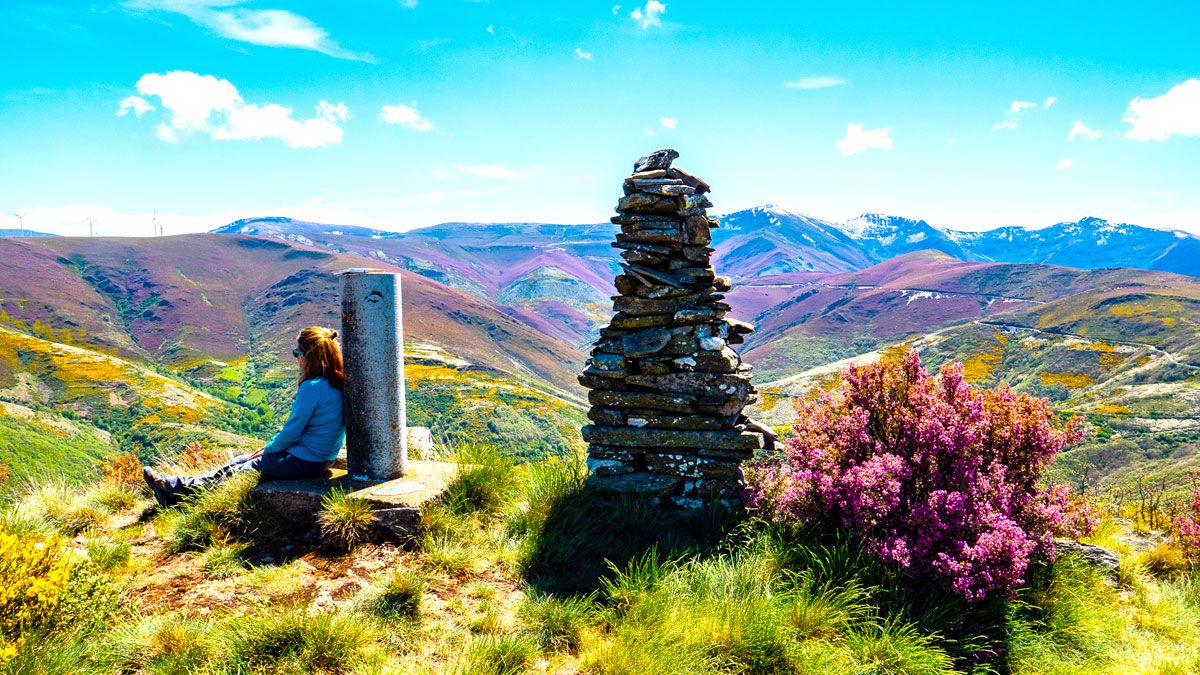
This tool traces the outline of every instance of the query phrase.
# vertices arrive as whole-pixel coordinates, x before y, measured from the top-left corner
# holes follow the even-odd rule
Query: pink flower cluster
[[[1187,559],[1194,563],[1200,564],[1200,489],[1195,489],[1190,507],[1190,513],[1178,516],[1174,519],[1175,531],[1175,538]]]
[[[970,601],[980,601],[993,591],[1010,592],[1021,584],[1032,556],[1054,557],[1054,536],[1077,536],[1094,529],[1094,518],[1066,486],[1038,487],[1042,471],[1058,452],[1083,436],[1078,419],[1062,423],[1044,400],[1002,389],[976,389],[965,381],[961,364],[950,365],[933,377],[921,365],[917,353],[911,350],[900,360],[849,368],[839,390],[798,404],[798,416],[784,456],[763,461],[748,473],[747,503],[768,518],[786,522],[812,522],[843,527],[855,533],[876,557],[904,568],[917,578],[938,580]]]

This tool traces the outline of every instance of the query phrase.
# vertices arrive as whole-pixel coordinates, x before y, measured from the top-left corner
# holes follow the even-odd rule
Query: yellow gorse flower
[[[0,532],[0,665],[14,656],[23,642],[25,634],[51,615],[58,604],[70,576],[72,561],[62,553],[63,547],[56,542]]]

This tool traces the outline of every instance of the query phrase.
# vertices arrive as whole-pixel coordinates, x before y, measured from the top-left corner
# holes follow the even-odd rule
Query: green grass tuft
[[[226,578],[234,576],[244,571],[247,563],[245,554],[249,546],[245,544],[235,543],[213,545],[207,549],[200,564],[202,570],[209,576],[215,578]]]
[[[515,463],[512,457],[503,453],[495,447],[486,445],[474,445],[460,450],[457,459],[459,467],[457,475],[444,491],[440,500],[449,512],[456,514],[480,513],[486,515],[496,515],[511,505],[518,493],[520,485]]]
[[[214,543],[221,543],[252,534],[258,529],[262,519],[250,495],[250,491],[257,485],[260,476],[255,472],[248,471],[235,474],[218,485],[196,491],[185,498],[181,505],[165,512],[159,519],[167,531],[166,542],[168,549],[173,552],[203,549]]]
[[[156,615],[116,627],[99,647],[97,657],[99,664],[115,672],[145,672],[160,675],[183,675],[204,670],[215,659],[217,646],[212,627],[207,621],[179,617],[172,615]]]
[[[422,539],[421,546],[425,554],[424,559],[426,566],[432,570],[446,574],[453,577],[465,577],[477,570],[480,561],[478,552],[469,545],[455,538],[448,536],[433,537],[427,536]]]
[[[233,617],[227,622],[220,636],[223,657],[220,670],[231,673],[258,672],[293,673],[343,673],[363,669],[379,659],[374,649],[380,636],[375,624],[364,615],[351,612],[325,612],[307,613],[302,608],[281,611],[262,612]]]
[[[88,500],[111,513],[124,513],[132,511],[140,500],[142,494],[114,481],[102,481],[88,495]]]
[[[329,545],[348,551],[367,539],[377,519],[369,502],[361,498],[351,496],[341,489],[337,488],[321,499],[321,509],[317,518],[323,540]]]
[[[455,666],[449,671],[455,675],[514,675],[525,672],[528,668],[542,653],[536,640],[531,636],[523,634],[511,634],[500,636],[489,635],[477,637],[469,643]]]
[[[595,604],[595,596],[590,594],[582,597],[557,597],[533,593],[528,596],[519,609],[519,616],[537,638],[540,645],[548,651],[574,652],[579,648],[584,631],[598,620],[599,611]]]
[[[357,604],[360,609],[382,619],[394,620],[401,619],[415,619],[419,614],[425,591],[425,579],[419,572],[412,570],[399,570],[392,573],[374,588],[367,590]]]
[[[111,571],[122,567],[129,563],[131,552],[131,545],[127,543],[118,543],[106,538],[87,540],[86,549],[89,560],[98,568],[105,571]]]

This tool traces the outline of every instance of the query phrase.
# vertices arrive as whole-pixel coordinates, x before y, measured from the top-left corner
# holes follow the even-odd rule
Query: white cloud
[[[1042,109],[1047,109],[1056,104],[1057,98],[1053,96],[1049,96],[1051,97],[1046,98],[1042,104]]]
[[[418,0],[400,0],[400,4],[403,8],[410,9],[414,9],[419,5]]]
[[[1006,114],[1004,119],[997,123],[993,124],[993,130],[1015,130],[1025,112],[1028,110],[1039,108],[1037,103],[1028,101],[1014,100],[1011,104],[1009,110]],[[1046,99],[1053,104],[1053,96],[1051,99]]]
[[[179,143],[178,137],[173,128],[162,121],[155,126],[155,135],[158,140],[173,144]]]
[[[349,111],[344,103],[332,104],[323,100],[315,107],[316,117],[301,120],[295,119],[290,108],[274,103],[262,105],[246,103],[230,81],[188,71],[173,71],[163,74],[149,73],[140,78],[136,86],[140,95],[158,97],[165,119],[155,126],[155,135],[160,141],[177,144],[183,135],[204,134],[214,140],[258,140],[276,138],[293,148],[319,147],[338,144],[344,138],[341,123],[349,119]],[[129,107],[136,112],[136,102]]]
[[[947,145],[953,145],[957,144],[957,139],[953,137],[947,139]]]
[[[1125,137],[1133,140],[1144,141],[1162,141],[1174,136],[1200,136],[1200,79],[1193,78],[1171,88],[1167,93],[1155,98],[1136,97],[1129,104],[1122,121],[1130,125],[1130,129],[1125,132]]]
[[[818,76],[814,77],[804,77],[794,81],[785,82],[784,87],[791,89],[799,89],[804,90],[826,88],[840,86],[848,84],[848,81],[841,78],[830,76]]]
[[[379,120],[384,123],[398,125],[417,132],[428,132],[434,130],[434,125],[429,119],[421,115],[414,105],[410,106],[402,104],[382,106],[379,115]]]
[[[1063,170],[1073,168],[1075,160],[1071,158],[1064,158],[1059,160],[1056,166],[1056,170]]]
[[[659,118],[657,127],[646,126],[643,130],[644,135],[647,137],[655,136],[664,131],[677,129],[678,119],[665,116]]]
[[[649,0],[644,7],[636,8],[631,11],[630,16],[634,21],[639,23],[642,29],[646,29],[663,25],[662,24],[661,16],[667,11],[667,5],[657,0]],[[619,5],[616,9],[619,11]]]
[[[891,150],[894,146],[891,136],[892,127],[883,127],[871,129],[865,129],[863,124],[855,123],[849,123],[847,128],[845,137],[835,143],[835,147],[845,156],[861,153],[869,149]]]
[[[486,27],[486,31],[490,34],[494,35],[495,31],[495,29],[494,25],[490,24]]]
[[[1073,124],[1068,134],[1068,142],[1078,137],[1083,137],[1090,140],[1094,140],[1102,136],[1102,132],[1093,129],[1077,119]]]
[[[581,48],[576,48],[574,52],[575,58],[579,60],[590,60],[593,58],[593,54],[591,52],[582,50]]]
[[[614,16],[618,15],[621,9],[621,5],[617,4],[619,5],[613,5],[612,9],[612,13]]]
[[[155,110],[154,106],[144,99],[138,96],[128,96],[120,102],[119,107],[117,112],[117,116],[124,116],[132,110],[136,117],[140,118],[146,113]]]
[[[262,46],[300,48],[320,52],[334,57],[368,61],[374,60],[370,55],[351,52],[341,47],[325,30],[309,19],[285,10],[273,9],[245,9],[240,6],[245,0],[130,0],[124,4],[128,8],[178,13],[225,38]]]

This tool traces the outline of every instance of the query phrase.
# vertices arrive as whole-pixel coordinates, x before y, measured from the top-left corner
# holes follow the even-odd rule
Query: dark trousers
[[[173,496],[181,496],[192,492],[198,488],[212,486],[239,472],[250,470],[259,472],[264,480],[277,479],[300,479],[321,477],[327,475],[327,469],[333,462],[313,462],[295,457],[284,451],[270,453],[265,453],[252,459],[253,453],[248,453],[235,457],[225,465],[196,476],[167,476],[166,480]]]

